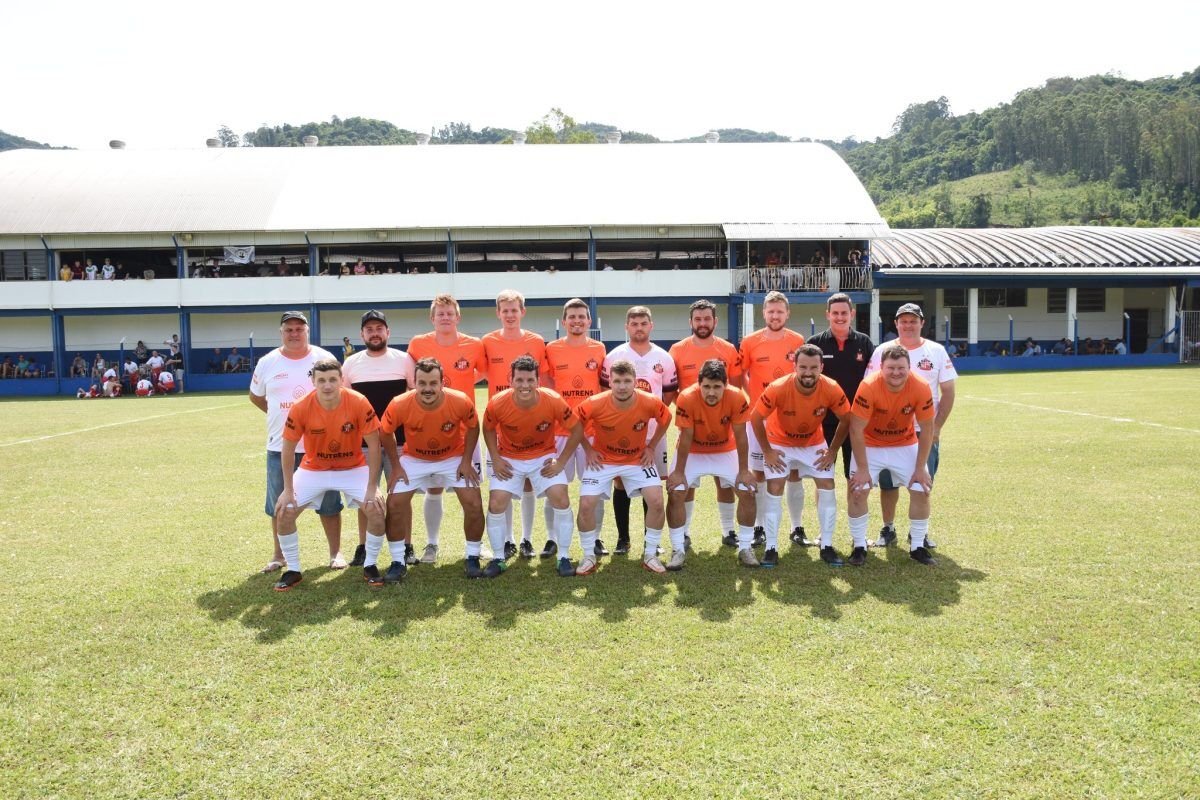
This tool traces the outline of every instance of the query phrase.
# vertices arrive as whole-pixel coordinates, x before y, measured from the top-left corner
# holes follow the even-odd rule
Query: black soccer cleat
[[[480,563],[480,558],[477,556],[467,556],[465,564],[465,574],[468,579],[475,579],[483,577],[484,573]]]
[[[845,562],[835,548],[830,546],[820,548],[819,555],[822,561],[831,567],[843,567]]]
[[[500,559],[492,559],[482,573],[483,577],[490,578],[496,578],[506,570],[507,566],[506,562]]]
[[[384,575],[384,582],[388,584],[394,584],[398,583],[404,578],[407,573],[407,566],[401,561],[393,561]]]
[[[517,549],[516,544],[510,541],[506,541],[503,548],[504,552],[503,556],[505,560],[513,558],[517,553]]]
[[[569,558],[564,557],[558,560],[557,569],[558,575],[561,577],[574,577],[576,573],[575,568],[569,559]]]
[[[535,553],[531,542],[526,540],[522,540],[519,546],[519,555],[523,558],[530,559],[534,557]]]
[[[722,538],[722,544],[727,547],[738,548],[738,541],[736,531],[728,531]]]
[[[881,528],[878,540],[874,544],[875,547],[888,547],[897,545],[897,533],[893,525],[885,525]]]
[[[928,551],[924,547],[920,547],[910,552],[910,558],[926,566],[936,566],[937,562]]]
[[[777,566],[778,562],[778,554],[776,548],[771,548],[766,550],[763,556],[760,560],[760,566],[766,568],[773,568]]]
[[[288,570],[283,573],[278,581],[272,587],[275,591],[280,592],[288,591],[302,581],[302,572],[293,570]]]
[[[348,566],[353,567],[363,567],[365,562],[365,553],[366,555],[365,545],[360,544],[356,546],[354,555]]]
[[[684,551],[692,551],[692,542],[691,538],[689,534],[684,534]]]
[[[411,542],[406,542],[405,547],[404,560],[407,566],[411,566],[419,563],[419,559],[415,553],[415,549]]]
[[[617,555],[627,555],[630,551],[630,542],[628,538],[622,538],[618,537],[615,548],[613,552]],[[598,540],[597,545],[601,544]]]
[[[795,544],[806,547],[818,546],[819,542],[808,538],[803,526],[796,526],[790,535],[791,541]]]
[[[608,550],[601,539],[597,538],[594,547],[593,552],[595,556],[606,556],[610,554]]]
[[[854,547],[849,558],[848,563],[852,566],[858,567],[864,565],[867,560],[867,549],[864,547]]]
[[[363,568],[363,577],[369,587],[376,588],[381,587],[384,582],[382,577],[378,569],[377,565],[372,565]]]
[[[558,551],[557,543],[553,539],[548,539],[546,542],[544,547],[540,554],[540,558],[545,559],[554,557]]]
[[[765,529],[761,527],[755,527],[752,543],[752,548],[760,548],[765,547],[766,543]]]
[[[933,541],[927,534],[923,546],[927,549],[936,549],[937,545]],[[912,536],[910,532],[908,536],[908,540],[911,547]]]

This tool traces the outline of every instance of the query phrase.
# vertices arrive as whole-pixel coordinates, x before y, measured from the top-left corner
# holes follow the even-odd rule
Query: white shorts
[[[772,443],[772,448],[781,453],[786,466],[786,471],[782,473],[766,471],[766,477],[770,479],[776,479],[787,476],[794,469],[800,478],[808,477],[833,480],[834,476],[832,468],[823,471],[817,470],[814,466],[819,457],[819,452],[827,449],[825,444],[802,447],[791,447]]]
[[[327,491],[336,491],[345,494],[347,507],[356,508],[362,506],[368,486],[369,467],[365,465],[348,469],[332,470],[311,470],[300,467],[293,475],[293,490],[298,508],[318,509]]]
[[[576,450],[573,456],[565,465],[561,474],[565,477],[566,482],[570,483],[577,477],[581,477],[586,467],[586,454],[581,444]],[[561,456],[564,447],[569,437],[567,436],[556,436],[556,456]],[[589,444],[593,439],[589,438]]]
[[[748,468],[753,471],[762,472],[765,470],[764,463],[764,458],[761,446],[759,444],[751,423],[748,420],[745,425],[748,447]]]
[[[409,478],[406,484],[402,479],[397,481],[392,493],[395,494],[413,491],[425,492],[429,489],[445,489],[468,488],[467,482],[458,473],[461,457],[457,456],[437,461],[429,461],[406,455],[400,455],[400,465]],[[478,473],[480,467],[480,462],[476,461],[472,463]]]
[[[712,475],[717,478],[722,489],[735,486],[738,469],[736,450],[720,453],[690,453],[685,467],[685,477],[687,481],[687,488],[695,488],[699,486],[703,477]],[[678,454],[671,467],[673,473],[678,463]],[[678,488],[668,486],[669,490]]]
[[[568,482],[563,470],[550,479],[541,474],[541,468],[554,457],[547,454],[531,459],[522,460],[506,457],[512,471],[510,478],[504,481],[495,476],[492,463],[489,461],[489,487],[491,491],[501,490],[516,496],[522,495],[526,479],[530,482],[536,497],[542,497],[549,487],[557,485],[566,486]]]
[[[918,444],[890,447],[866,447],[870,475],[872,486],[879,486],[879,475],[882,470],[887,469],[891,474],[893,487],[898,488],[906,487],[911,480],[915,469],[918,450]],[[852,456],[850,465],[852,477],[858,469],[856,461]],[[913,484],[911,491],[924,492],[924,488],[919,484]]]
[[[612,486],[614,479],[621,478],[625,493],[630,497],[640,496],[643,489],[661,485],[663,478],[656,467],[644,468],[638,464],[602,464],[599,470],[586,469],[581,477],[580,496],[602,496],[609,499],[612,495]]]

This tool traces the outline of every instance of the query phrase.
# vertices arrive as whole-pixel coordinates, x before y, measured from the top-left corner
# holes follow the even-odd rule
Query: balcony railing
[[[856,265],[815,266],[807,265],[790,265],[743,268],[732,271],[732,293],[761,293],[775,290],[783,292],[828,292],[869,290],[873,287],[869,267]]]

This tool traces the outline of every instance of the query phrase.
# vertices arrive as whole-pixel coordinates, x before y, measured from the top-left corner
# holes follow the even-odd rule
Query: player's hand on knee
[[[278,516],[287,511],[295,511],[295,497],[293,492],[285,492],[280,495],[277,501],[275,509],[275,515]]]
[[[783,461],[781,453],[777,450],[773,449],[768,449],[764,451],[764,465],[769,471],[776,472],[782,472],[786,471],[786,466]]]
[[[735,490],[739,491],[743,490],[747,491],[751,494],[757,493],[757,481],[752,471],[748,470],[743,470],[738,473],[735,480]]]
[[[827,471],[831,469],[836,460],[836,451],[829,448],[817,451],[818,457],[813,466],[819,471]]]
[[[558,475],[563,469],[562,463],[556,458],[551,458],[545,462],[540,472],[543,477],[552,478]]]
[[[932,491],[932,478],[929,474],[928,470],[924,468],[919,468],[914,471],[913,476],[908,485],[910,492],[915,485],[920,485],[927,494]]]
[[[492,469],[493,475],[501,480],[509,480],[512,476],[512,471],[511,464],[506,460],[500,457],[495,457],[492,462]]]
[[[478,472],[468,458],[461,462],[458,472],[458,476],[465,481],[470,488],[478,487],[480,483],[480,477]]]

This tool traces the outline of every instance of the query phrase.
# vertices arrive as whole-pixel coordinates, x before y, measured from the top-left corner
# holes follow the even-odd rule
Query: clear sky
[[[224,123],[240,133],[261,125],[361,116],[385,119],[410,130],[428,130],[452,121],[521,129],[556,105],[580,121],[603,122],[669,139],[698,135],[711,128],[743,127],[796,137],[869,139],[886,134],[906,104],[947,96],[955,113],[989,108],[1053,77],[1115,72],[1133,80],[1182,73],[1200,66],[1200,3],[1150,0],[1132,5],[1039,2],[795,3],[752,0],[676,3],[617,0],[540,2],[366,3],[361,2],[189,3],[115,1],[45,2],[0,6],[4,58],[0,62],[0,130],[58,145],[97,149],[117,137],[138,148],[198,147]]]

